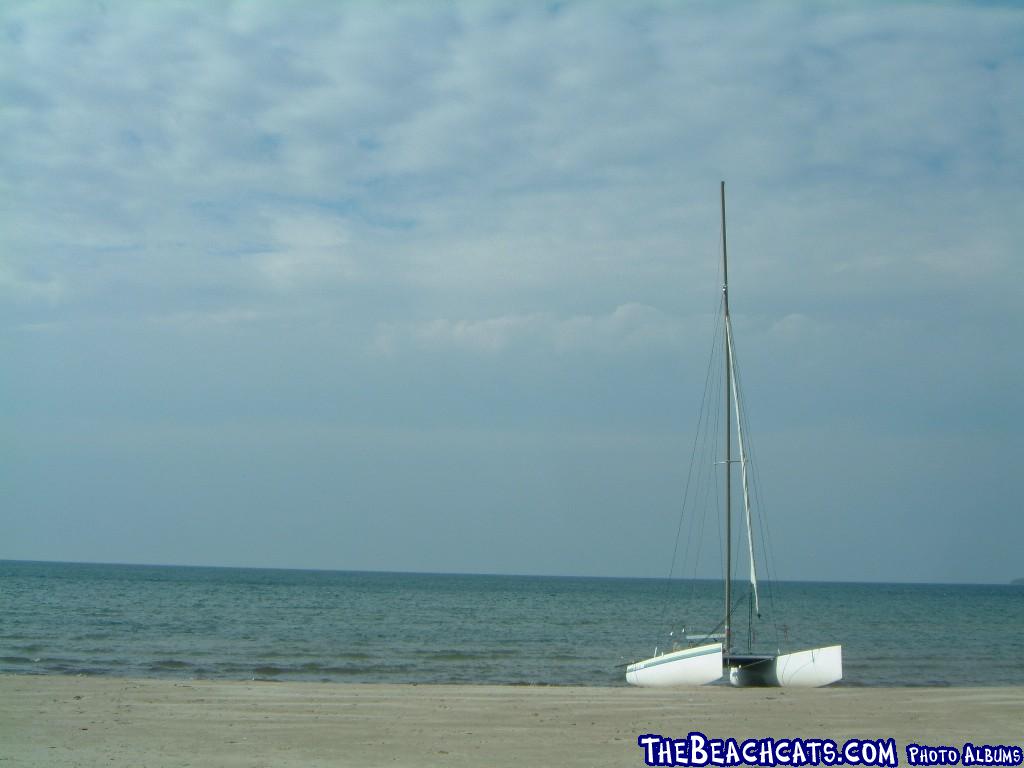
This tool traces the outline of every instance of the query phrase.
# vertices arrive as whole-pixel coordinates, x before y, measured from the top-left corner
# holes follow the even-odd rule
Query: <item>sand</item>
[[[0,768],[12,766],[486,766],[643,766],[637,735],[651,732],[680,739],[693,729],[714,737],[780,737],[831,738],[840,743],[851,737],[896,738],[900,764],[906,765],[904,747],[911,742],[962,747],[965,742],[1016,745],[1024,744],[1024,688],[836,688],[809,690],[707,688],[663,691],[623,688],[391,685],[144,680],[114,678],[0,675]]]

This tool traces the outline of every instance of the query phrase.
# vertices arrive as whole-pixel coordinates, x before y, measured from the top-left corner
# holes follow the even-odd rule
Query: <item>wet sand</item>
[[[711,737],[830,738],[840,743],[850,738],[895,738],[901,766],[906,764],[904,748],[910,742],[961,747],[964,743],[1024,745],[1024,687],[974,688],[832,688],[815,690],[737,689],[722,686],[664,691],[626,688],[396,685],[147,680],[113,678],[0,675],[0,766],[473,766],[640,766],[645,763],[636,737],[651,732],[679,739],[695,729]]]

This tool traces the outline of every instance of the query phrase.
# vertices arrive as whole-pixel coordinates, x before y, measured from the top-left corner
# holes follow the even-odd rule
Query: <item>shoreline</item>
[[[477,682],[462,680],[448,682],[404,680],[392,681],[373,681],[361,679],[298,678],[290,677],[202,677],[176,676],[172,674],[150,674],[85,671],[76,672],[18,671],[9,668],[0,672],[0,679],[13,678],[81,680],[103,680],[184,684],[226,684],[358,686],[454,688],[535,689],[568,689],[609,691],[642,690],[636,686],[624,682],[590,684],[586,683],[537,682],[517,681],[512,682],[490,681]],[[1024,681],[1001,683],[973,683],[966,685],[948,683],[872,685],[849,681],[844,679],[818,690],[901,690],[912,691],[991,690],[1024,689]],[[671,690],[680,691],[722,688],[737,690],[724,677],[720,680],[694,688],[680,687]]]
[[[239,681],[0,674],[0,765],[47,766],[104,764],[116,766],[251,765],[296,766],[341,765],[362,766],[385,765],[504,766],[549,765],[627,766],[645,764],[636,737],[650,732],[681,739],[692,729],[717,738],[828,738],[840,743],[851,738],[894,738],[902,761],[907,743],[960,746],[966,743],[1024,745],[1019,713],[1024,710],[1024,686],[906,688],[736,689],[726,686],[661,690],[624,687]]]

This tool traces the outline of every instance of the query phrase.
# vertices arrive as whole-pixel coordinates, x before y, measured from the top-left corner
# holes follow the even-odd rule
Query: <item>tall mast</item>
[[[725,513],[726,535],[725,584],[725,616],[724,620],[725,650],[727,656],[731,651],[731,586],[732,560],[731,545],[732,540],[731,501],[731,402],[732,358],[731,345],[726,342],[725,347],[725,462]],[[729,321],[727,250],[725,195],[725,184],[722,180],[720,188],[721,210],[723,295],[724,326],[723,333],[728,333]]]

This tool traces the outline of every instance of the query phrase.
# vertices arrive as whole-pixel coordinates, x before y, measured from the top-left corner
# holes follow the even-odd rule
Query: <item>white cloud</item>
[[[668,315],[650,306],[634,303],[617,306],[610,314],[595,316],[591,315],[575,316],[559,324],[555,330],[555,342],[560,347],[621,348],[670,348],[680,346],[686,327],[681,318]]]
[[[356,252],[378,254],[373,271],[382,281],[428,291],[437,313],[482,314],[473,301],[484,292],[509,315],[531,309],[566,314],[555,296],[587,292],[581,304],[665,303],[667,281],[686,284],[694,252],[715,241],[714,182],[731,176],[744,215],[736,224],[760,235],[750,257],[773,268],[783,258],[799,269],[821,255],[809,245],[828,226],[851,244],[826,258],[857,264],[857,233],[908,198],[950,197],[928,223],[923,204],[905,227],[965,228],[986,207],[1010,215],[1021,175],[1022,105],[1012,94],[1024,71],[1015,42],[1024,23],[1014,10],[949,6],[922,14],[914,7],[822,12],[808,7],[544,5],[310,5],[285,11],[274,3],[236,3],[212,7],[182,2],[79,7],[27,2],[5,7],[6,104],[0,118],[9,141],[0,155],[0,170],[17,184],[4,223],[36,270],[68,285],[82,282],[80,271],[114,284],[121,262],[105,270],[109,250],[133,248],[147,265],[145,280],[172,274],[184,292],[215,274],[239,291],[256,287],[231,261],[238,252],[262,254],[255,262],[263,279],[298,294],[318,281],[351,281],[368,269]],[[89,259],[63,258],[57,251],[89,243]],[[960,255],[950,252],[935,266],[949,272]],[[323,215],[325,205],[345,209],[343,220]],[[897,258],[876,252],[883,267]],[[790,230],[771,240],[772,226]],[[289,212],[266,217],[268,206]]]
[[[54,305],[61,301],[68,293],[68,287],[65,279],[59,276],[49,277],[35,277],[29,276],[7,264],[0,262],[0,295],[4,294],[18,301],[31,303],[42,302]]]
[[[624,304],[604,315],[578,315],[562,317],[546,313],[501,316],[479,320],[453,320],[442,318],[402,325],[384,324],[378,327],[373,346],[376,351],[390,356],[402,349],[457,349],[486,354],[497,354],[512,348],[531,347],[560,352],[586,350],[613,354],[632,349],[664,348],[679,344],[686,330],[682,320],[642,304]]]
[[[352,255],[351,235],[344,221],[336,217],[301,212],[296,214],[273,214],[270,229],[272,237],[270,251],[255,256],[258,272],[278,289],[289,289],[312,283],[317,284],[332,281],[348,281],[356,278],[360,272]]]
[[[151,320],[160,325],[195,330],[201,330],[213,327],[220,327],[242,325],[265,320],[273,316],[266,312],[258,310],[237,308],[203,311],[178,312],[166,315],[154,316]]]
[[[434,320],[414,326],[410,330],[410,336],[421,347],[444,346],[453,346],[488,352],[497,352],[518,341],[524,341],[530,337],[545,333],[550,328],[551,320],[543,315],[508,316],[486,319],[479,321],[452,321],[445,319]]]
[[[816,342],[828,337],[830,329],[822,324],[821,321],[801,313],[790,313],[772,323],[767,330],[768,336],[789,345],[805,344],[812,341]]]

